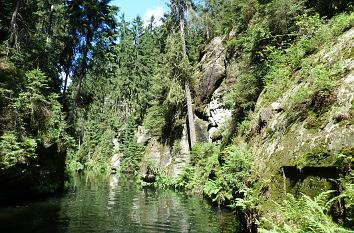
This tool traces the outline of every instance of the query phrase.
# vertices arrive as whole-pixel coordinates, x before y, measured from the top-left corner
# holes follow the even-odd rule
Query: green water
[[[0,208],[0,233],[20,233],[25,232],[42,233],[82,233],[97,232],[101,233],[160,232],[242,232],[240,225],[235,216],[230,211],[217,209],[209,205],[207,201],[172,191],[137,187],[133,181],[113,176],[106,178],[82,175],[74,178],[69,186],[68,192],[61,196],[18,206]]]

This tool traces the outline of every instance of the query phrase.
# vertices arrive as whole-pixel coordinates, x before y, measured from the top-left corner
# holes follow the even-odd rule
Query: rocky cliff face
[[[228,92],[235,81],[235,76],[232,76],[233,72],[230,72],[230,68],[232,63],[228,63],[226,57],[227,51],[225,43],[226,43],[225,38],[215,37],[210,43],[202,52],[203,56],[197,67],[194,78],[199,81],[197,86],[195,88],[197,91],[195,99],[195,113],[197,117],[196,124],[202,130],[198,130],[199,140],[201,142],[210,142],[220,140],[220,135],[216,132],[227,120],[231,118],[231,111],[224,106],[223,101],[224,95]]]
[[[313,195],[327,189],[339,189],[340,187],[331,181],[343,175],[342,156],[353,156],[354,140],[354,30],[353,27],[331,44],[324,45],[317,52],[305,58],[301,69],[294,72],[287,88],[283,90],[279,98],[270,101],[266,88],[259,97],[251,121],[251,128],[247,134],[239,137],[234,141],[240,146],[245,147],[253,153],[255,160],[253,171],[259,179],[270,180],[273,187],[268,187],[267,195],[277,195],[286,191],[296,193],[304,192]],[[220,38],[216,38],[203,50],[203,56],[195,72],[196,85],[195,108],[197,131],[199,142],[214,142],[223,139],[218,130],[228,126],[227,120],[231,118],[232,112],[223,106],[223,98],[237,80],[242,70],[242,62],[234,57],[230,59],[226,57],[225,41]],[[162,144],[156,139],[150,139],[147,144],[142,171],[146,173],[148,161],[153,161],[170,176],[177,176],[189,160],[189,151],[186,128],[182,139],[172,146]],[[331,80],[317,84],[322,80],[307,70],[313,70],[335,72]],[[326,89],[320,85],[331,85],[330,89]]]
[[[223,104],[223,96],[227,93],[234,82],[235,78],[228,74],[228,69],[226,55],[226,49],[225,42],[222,38],[216,37],[210,43],[202,52],[202,58],[195,71],[193,79],[197,81],[194,89],[197,93],[194,99],[195,118],[196,130],[198,142],[209,142],[221,140],[217,129],[221,127],[231,116],[231,111],[225,108]],[[173,145],[161,142],[156,138],[150,136],[143,132],[145,130],[139,130],[138,135],[138,143],[146,145],[142,166],[142,176],[145,177],[149,172],[149,166],[156,166],[168,176],[175,177],[179,175],[190,160],[189,155],[189,147],[187,131],[187,127],[185,124],[181,139],[175,141]]]
[[[302,77],[305,68],[296,71],[287,90],[274,102],[266,101],[267,89],[259,97],[255,111],[255,116],[252,122],[252,128],[247,137],[251,140],[247,141],[247,146],[256,158],[254,168],[255,173],[264,179],[272,180],[271,194],[277,195],[281,191],[288,191],[298,194],[302,192],[315,195],[324,190],[331,188],[338,189],[338,184],[333,183],[332,178],[338,178],[344,173],[342,163],[343,157],[353,155],[354,149],[354,38],[354,29],[353,27],[331,44],[325,45],[316,53],[308,57],[306,61],[313,69],[320,67],[319,71],[339,69],[330,81],[332,86],[330,90],[321,90],[322,86],[317,91],[313,88],[315,80],[320,78],[315,76]],[[308,92],[308,95],[299,95],[303,92]]]
[[[173,145],[167,143],[163,143],[159,141],[157,137],[149,137],[146,132],[140,131],[138,142],[142,144],[146,144],[144,156],[142,161],[141,174],[143,178],[147,177],[150,175],[154,175],[156,169],[160,170],[164,175],[171,177],[177,177],[183,170],[189,162],[189,144],[188,142],[186,125],[182,133],[182,139],[175,141]],[[147,139],[149,140],[141,140],[143,138]]]

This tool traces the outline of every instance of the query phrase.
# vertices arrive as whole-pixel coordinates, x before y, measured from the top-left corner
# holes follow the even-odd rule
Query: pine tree
[[[186,45],[185,26],[186,25],[185,18],[185,14],[187,10],[188,7],[191,3],[186,0],[171,0],[172,12],[173,18],[175,22],[179,25],[179,32],[182,44],[183,60],[183,62],[188,64],[189,63],[187,53]],[[189,138],[190,146],[192,147],[195,145],[196,141],[196,135],[193,110],[192,99],[190,88],[190,82],[189,77],[184,77],[184,86],[187,105],[187,109],[189,132]]]
[[[108,5],[111,0],[102,0],[98,1],[94,0],[85,1],[81,0],[67,0],[66,5],[68,11],[69,23],[71,35],[74,38],[72,43],[70,43],[71,48],[70,49],[75,52],[75,56],[70,57],[74,60],[69,64],[73,66],[72,68],[74,76],[73,76],[76,86],[74,93],[73,103],[70,116],[69,117],[69,122],[72,122],[73,118],[73,112],[75,110],[79,100],[82,83],[86,75],[89,68],[92,67],[92,60],[94,56],[94,47],[99,43],[103,45],[109,46],[113,42],[114,38],[101,36],[105,34],[113,34],[116,26],[115,20],[116,8]],[[101,41],[104,39],[108,41]]]

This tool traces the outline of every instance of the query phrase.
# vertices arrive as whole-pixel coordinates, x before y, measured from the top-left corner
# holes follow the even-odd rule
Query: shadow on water
[[[66,232],[70,233],[103,232],[110,233],[117,232],[121,233],[128,232],[214,232],[239,232],[240,224],[230,211],[217,209],[211,206],[207,201],[168,190],[156,190],[152,188],[140,188],[131,179],[117,176],[103,177],[84,175],[79,175],[72,178],[69,188],[67,193],[60,197],[51,198],[21,206],[0,208],[0,232],[8,233],[43,232],[53,233]]]

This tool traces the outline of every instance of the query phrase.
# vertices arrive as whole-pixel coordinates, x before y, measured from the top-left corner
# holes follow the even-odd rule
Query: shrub
[[[333,201],[328,198],[333,191],[328,191],[320,194],[313,199],[303,194],[300,199],[296,199],[292,194],[288,194],[286,200],[284,200],[282,204],[277,204],[278,208],[277,209],[278,213],[271,219],[263,219],[263,224],[268,226],[263,226],[259,231],[264,233],[269,232],[287,232],[291,233],[298,232],[315,232],[313,233],[321,232],[325,233],[342,232],[350,232],[334,223],[328,213]]]
[[[18,138],[15,132],[6,132],[1,136],[0,147],[0,169],[6,169],[10,167],[14,166],[18,164],[24,164],[28,163],[30,159],[36,158],[36,149],[37,145],[36,141],[32,138],[27,137],[22,140]]]

